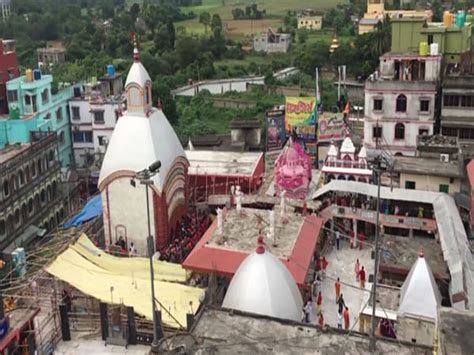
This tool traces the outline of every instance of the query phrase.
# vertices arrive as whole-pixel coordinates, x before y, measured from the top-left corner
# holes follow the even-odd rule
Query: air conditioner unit
[[[443,162],[449,162],[449,154],[440,154],[440,161]]]

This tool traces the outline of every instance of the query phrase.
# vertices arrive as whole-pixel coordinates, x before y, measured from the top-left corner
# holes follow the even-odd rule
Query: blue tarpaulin
[[[85,205],[81,211],[64,224],[64,228],[76,227],[102,214],[102,204],[101,195],[99,194],[90,199]]]

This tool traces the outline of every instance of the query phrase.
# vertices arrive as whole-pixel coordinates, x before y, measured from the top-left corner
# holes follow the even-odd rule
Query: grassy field
[[[283,19],[288,10],[297,11],[308,8],[312,8],[316,10],[326,10],[336,6],[338,4],[348,3],[348,0],[256,0],[203,0],[203,5],[191,7],[183,7],[182,12],[192,12],[199,14],[206,11],[212,15],[218,13],[223,20],[227,36],[231,38],[239,38],[252,35],[259,32],[264,31],[271,27],[275,29],[283,25]],[[266,9],[265,19],[257,21],[243,20],[235,21],[232,17],[232,9],[237,8],[241,8],[256,3],[260,9]],[[188,33],[195,33],[200,34],[204,33],[204,26],[198,22],[198,19],[194,19],[177,23],[176,26],[183,26]]]

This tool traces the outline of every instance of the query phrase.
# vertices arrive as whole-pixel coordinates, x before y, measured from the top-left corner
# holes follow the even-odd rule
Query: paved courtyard
[[[335,246],[331,249],[326,256],[329,263],[327,268],[326,277],[321,284],[321,290],[323,298],[322,308],[325,324],[336,327],[338,318],[337,314],[338,308],[336,303],[335,282],[339,276],[341,284],[341,289],[346,305],[349,309],[350,319],[350,328],[352,328],[358,317],[360,311],[367,301],[372,284],[368,282],[369,275],[373,274],[374,266],[374,261],[371,257],[371,250],[369,246],[365,246],[363,250],[355,249],[351,249],[348,240],[342,239],[340,244],[340,248],[338,251]],[[356,280],[354,269],[355,263],[358,258],[361,266],[366,269],[366,290],[364,291],[359,288],[359,284]],[[318,321],[316,304],[314,302],[311,323],[317,323]],[[358,323],[353,330],[359,330]]]
[[[74,340],[67,342],[60,342],[54,352],[55,355],[81,355],[86,354],[93,355],[117,355],[121,354],[128,355],[142,355],[149,354],[150,348],[149,346],[139,345],[131,345],[126,348],[120,346],[110,345],[105,346],[103,340],[87,339],[82,339],[78,340]]]

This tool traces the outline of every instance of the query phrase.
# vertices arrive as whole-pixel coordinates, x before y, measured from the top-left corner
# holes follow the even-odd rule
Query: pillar
[[[357,246],[358,235],[357,228],[357,219],[354,218],[353,221],[353,227],[354,239],[354,243],[353,247],[356,248]]]
[[[108,336],[108,306],[106,303],[102,302],[101,301],[99,311],[100,309],[100,318],[101,330],[102,340],[106,340]]]
[[[127,307],[127,316],[128,336],[128,343],[132,345],[136,345],[137,343],[137,332],[135,318],[134,308],[132,307]]]
[[[409,229],[409,236],[410,238],[414,238],[414,230],[413,229]]]
[[[167,245],[169,237],[168,213],[168,209],[166,203],[166,197],[163,192],[160,196],[154,191],[152,192],[153,200],[154,213],[155,229],[155,251]]]
[[[69,320],[68,316],[67,307],[64,303],[59,306],[60,316],[60,320],[62,336],[62,340],[65,341],[70,341],[71,339]]]

